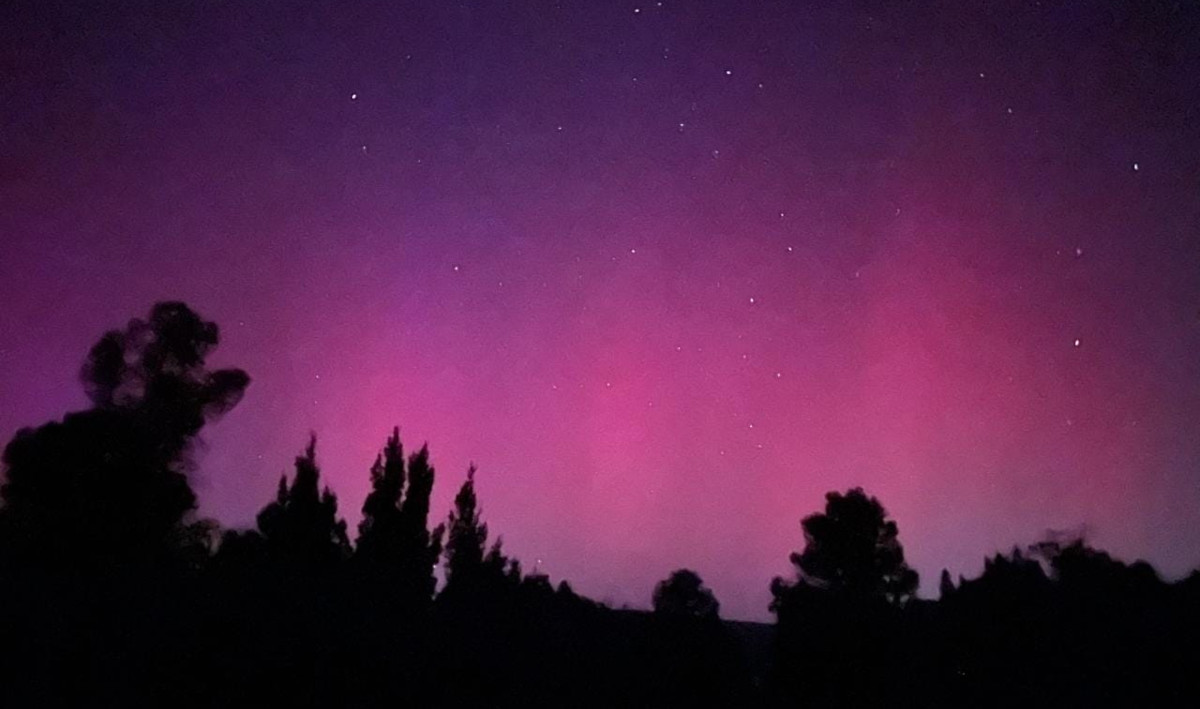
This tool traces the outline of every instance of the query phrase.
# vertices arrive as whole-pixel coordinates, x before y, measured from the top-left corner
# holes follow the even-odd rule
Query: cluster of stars
[[[690,115],[695,117],[687,120],[679,120],[674,123],[675,131],[680,134],[687,133],[694,123],[702,125],[704,121],[703,112],[698,113],[697,102],[692,102]],[[752,306],[761,306],[761,294],[744,296],[745,302]],[[730,78],[734,77],[735,67],[727,65],[718,69],[722,77]],[[669,46],[662,46],[661,55],[664,60],[679,56]],[[714,161],[721,157],[722,151],[718,148],[711,148],[708,153]],[[783,379],[783,372],[768,370],[767,375],[775,380]],[[551,123],[555,133],[565,133],[565,125],[561,123]],[[1073,251],[1076,258],[1082,258],[1084,251],[1082,246],[1075,246]],[[451,266],[452,273],[459,274],[463,271],[461,264],[456,263]],[[614,390],[614,382],[605,380],[602,387],[606,390]],[[360,101],[360,94],[355,91],[349,93],[350,100],[356,102]],[[780,209],[777,213],[781,222],[787,219],[788,212]],[[796,246],[786,244],[785,249],[788,254],[796,254]],[[638,247],[628,247],[628,256],[638,256]],[[979,80],[987,79],[989,75],[987,71],[976,71]],[[1131,162],[1132,172],[1140,172],[1140,162]],[[1072,348],[1081,348],[1081,340],[1075,337],[1072,341]],[[1003,111],[1010,116],[1014,114],[1013,106],[1006,106]],[[362,154],[368,154],[368,145],[364,143],[359,146]],[[633,8],[633,13],[637,15],[644,14],[641,6]],[[856,268],[853,272],[853,279],[860,279],[861,271]],[[758,89],[764,89],[764,82],[758,81],[753,84]],[[742,354],[740,358],[744,362],[749,362],[749,354]],[[901,207],[897,206],[895,210],[895,217],[901,216]],[[675,352],[683,352],[683,346],[674,346]],[[631,78],[635,84],[639,82],[640,76],[635,76]],[[496,281],[497,287],[504,287],[504,281]],[[608,259],[612,262],[617,262],[618,258],[614,255]],[[558,392],[559,386],[555,383],[551,388]],[[664,4],[660,2],[654,5],[660,9]],[[583,274],[579,273],[576,280],[582,280]],[[411,55],[406,55],[405,60],[411,59]],[[696,348],[696,352],[701,352],[703,348]],[[647,406],[652,407],[654,402],[649,402]],[[753,423],[748,426],[753,429]],[[417,164],[422,162],[419,158]]]

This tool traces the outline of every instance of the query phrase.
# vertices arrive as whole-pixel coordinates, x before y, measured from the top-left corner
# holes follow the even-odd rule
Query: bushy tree
[[[0,489],[0,538],[7,552],[47,563],[68,561],[78,567],[136,563],[201,547],[205,549],[211,536],[206,526],[192,527],[188,517],[197,502],[187,477],[191,467],[190,448],[204,425],[230,410],[240,399],[250,379],[239,369],[209,370],[205,361],[219,341],[217,324],[202,319],[183,302],[156,303],[147,319],[132,319],[124,329],[107,332],[91,350],[80,375],[93,407],[35,429],[21,429],[4,450],[4,482]]]
[[[918,585],[918,574],[907,565],[895,522],[887,518],[886,510],[876,498],[867,496],[861,488],[854,488],[845,493],[831,492],[827,494],[825,511],[802,519],[805,542],[803,551],[791,554],[790,558],[797,571],[797,582],[846,599],[878,599],[894,605],[902,604],[912,597]],[[776,606],[780,603],[791,586],[778,578],[772,583]]]
[[[687,569],[680,569],[671,573],[668,578],[658,583],[653,593],[653,608],[656,613],[668,616],[688,617],[711,620],[716,620],[719,615],[719,604],[712,591],[705,586],[700,576],[694,571]]]
[[[796,581],[773,580],[771,588],[774,597],[771,608],[777,615],[775,689],[790,702],[802,698],[816,706],[889,706],[899,683],[906,675],[904,653],[899,651],[904,639],[899,609],[915,594],[918,574],[906,565],[896,526],[878,500],[856,488],[844,493],[832,492],[826,495],[825,511],[802,519],[806,547],[789,557],[796,569]]]

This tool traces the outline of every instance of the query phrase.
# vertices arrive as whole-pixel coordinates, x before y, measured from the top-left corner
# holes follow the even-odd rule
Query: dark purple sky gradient
[[[254,379],[244,403],[210,431],[195,482],[204,512],[229,525],[248,525],[313,429],[325,475],[355,524],[375,452],[394,423],[410,448],[428,439],[439,476],[434,509],[442,515],[473,459],[486,519],[519,558],[597,598],[645,606],[654,583],[678,566],[694,567],[716,591],[727,616],[765,619],[770,577],[790,572],[786,554],[802,544],[798,519],[822,507],[824,492],[862,484],[888,506],[929,593],[941,568],[976,574],[985,555],[1056,529],[1085,527],[1095,543],[1178,575],[1200,561],[1200,8],[1189,2],[521,2],[261,2],[33,3],[0,14],[0,437],[84,405],[76,373],[91,343],[160,299],[184,299],[223,327],[218,364],[244,366]]]

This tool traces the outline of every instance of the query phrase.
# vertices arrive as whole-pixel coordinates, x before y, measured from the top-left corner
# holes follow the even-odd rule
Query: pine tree
[[[445,570],[447,589],[460,585],[468,586],[478,581],[484,568],[485,548],[488,534],[487,525],[481,522],[474,485],[475,467],[473,463],[468,470],[466,479],[455,498],[454,509],[449,515],[448,536],[445,551]],[[499,550],[498,546],[493,549],[498,556]]]
[[[266,506],[257,517],[258,527],[266,542],[268,552],[274,561],[288,567],[310,570],[325,568],[347,557],[350,551],[345,521],[337,517],[337,498],[328,487],[320,491],[320,471],[315,458],[316,438],[313,434],[304,453],[295,459],[295,473],[290,487],[285,475],[281,477],[275,501]]]
[[[429,454],[426,446],[410,457],[406,469],[398,427],[394,429],[371,470],[372,488],[364,504],[356,553],[360,566],[379,584],[391,587],[390,591],[399,594],[405,604],[424,604],[431,600],[436,584],[434,568],[441,553],[444,528],[440,526],[431,533],[427,527],[435,471],[429,463]]]
[[[408,463],[408,487],[400,508],[401,549],[405,586],[417,601],[426,602],[431,599],[436,586],[436,578],[433,571],[441,554],[445,528],[441,524],[431,532],[427,529],[430,501],[436,472],[429,462],[428,446],[423,446],[418,452],[410,457]]]
[[[387,440],[383,451],[376,459],[370,472],[372,487],[364,502],[356,547],[357,558],[382,565],[398,566],[401,555],[401,518],[400,505],[405,482],[405,472],[402,446],[399,437],[399,431],[396,427]]]

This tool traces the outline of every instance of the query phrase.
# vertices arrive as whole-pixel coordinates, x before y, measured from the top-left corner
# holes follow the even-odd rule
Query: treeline
[[[206,367],[219,330],[182,303],[159,303],[150,314],[104,336],[88,354],[81,377],[93,406],[39,427],[20,431],[4,450],[0,508],[0,704],[7,706],[489,706],[717,706],[922,707],[1191,705],[1199,689],[1200,575],[1167,584],[1145,563],[1127,565],[1079,541],[1049,542],[989,560],[979,579],[953,581],[944,572],[939,602],[916,599],[917,575],[906,563],[897,528],[879,502],[858,489],[828,495],[825,511],[803,519],[804,548],[792,556],[794,578],[774,580],[769,661],[760,660],[754,646],[765,638],[753,626],[722,623],[717,600],[694,571],[677,570],[655,588],[652,614],[610,609],[521,566],[488,530],[476,498],[473,467],[443,522],[429,508],[436,475],[427,447],[406,454],[397,428],[382,442],[357,530],[347,529],[334,494],[322,484],[314,436],[248,530],[222,530],[212,521],[195,519],[190,454],[204,425],[234,408],[250,382],[245,372]]]

